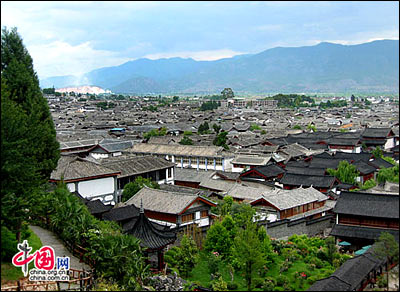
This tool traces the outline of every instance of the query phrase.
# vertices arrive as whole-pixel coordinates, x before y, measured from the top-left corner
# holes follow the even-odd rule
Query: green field
[[[7,263],[2,262],[1,265],[1,281],[2,285],[4,283],[16,281],[21,278],[24,276],[20,267],[15,267],[11,262]],[[27,239],[30,247],[32,247],[32,252],[36,251],[42,247],[42,243],[40,239],[33,231],[29,229],[29,236]],[[30,269],[34,268],[34,264],[32,260],[29,265],[29,269]]]

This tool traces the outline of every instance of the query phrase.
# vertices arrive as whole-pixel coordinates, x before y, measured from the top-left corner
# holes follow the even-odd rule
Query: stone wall
[[[331,229],[334,223],[334,219],[333,215],[327,215],[322,217],[310,220],[306,220],[305,218],[301,218],[293,221],[286,219],[264,224],[262,224],[266,229],[268,235],[272,238],[285,240],[289,237],[294,234],[299,234],[297,235],[305,234],[309,236],[322,235],[327,235],[327,230]]]

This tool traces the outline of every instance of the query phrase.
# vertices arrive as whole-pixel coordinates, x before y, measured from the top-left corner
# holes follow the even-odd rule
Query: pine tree
[[[59,144],[56,139],[55,127],[46,100],[43,96],[39,86],[39,81],[33,66],[33,62],[15,27],[10,30],[3,28],[1,38],[1,85],[2,103],[1,107],[2,113],[1,138],[2,186],[2,206],[7,206],[6,210],[2,210],[2,216],[6,225],[10,227],[18,234],[24,215],[25,206],[32,203],[29,199],[35,191],[49,178],[52,171],[56,168],[59,157]],[[14,202],[13,206],[5,205],[9,202]]]

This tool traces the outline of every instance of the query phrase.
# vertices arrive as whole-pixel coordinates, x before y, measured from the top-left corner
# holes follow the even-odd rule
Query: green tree
[[[209,129],[209,125],[207,121],[203,122],[205,123],[200,124],[200,126],[198,128],[198,133],[200,134],[204,134],[208,132],[210,128]]]
[[[376,183],[374,179],[370,179],[366,181],[365,181],[363,185],[361,187],[362,190],[366,190],[372,188],[376,186]]]
[[[316,125],[309,124],[307,127],[307,129],[311,131],[316,132],[317,130],[315,126]]]
[[[221,96],[222,95],[224,99],[229,99],[234,97],[234,93],[232,89],[230,88],[223,88],[225,89],[221,92]]]
[[[299,125],[294,125],[292,129],[297,129],[301,130],[303,128]]]
[[[379,238],[375,244],[373,251],[373,252],[378,258],[382,259],[386,259],[387,263],[387,267],[389,267],[389,263],[391,259],[395,262],[398,262],[399,256],[399,247],[397,242],[394,237],[394,236],[387,232],[382,232],[379,237]],[[387,272],[387,291],[389,291],[389,272]]]
[[[127,183],[125,186],[123,190],[122,197],[122,201],[124,202],[131,198],[133,196],[145,186],[155,189],[159,189],[160,187],[157,182],[155,182],[149,178],[144,178],[140,176],[134,180],[134,182]]]
[[[1,160],[2,168],[1,173],[2,179],[1,202],[3,207],[12,202],[12,206],[7,206],[2,212],[3,224],[16,233],[19,241],[21,225],[28,214],[26,206],[31,204],[32,196],[36,189],[49,179],[51,173],[56,167],[60,155],[59,144],[56,139],[56,132],[46,99],[44,98],[39,86],[39,80],[33,68],[33,61],[22,41],[15,27],[10,30],[3,28],[1,38],[1,110],[2,114],[1,121]]]
[[[239,230],[238,234],[235,238],[234,243],[234,254],[235,258],[239,261],[240,265],[240,269],[244,272],[248,291],[252,291],[252,281],[255,276],[260,272],[265,262],[265,256],[262,250],[262,245],[258,236],[257,231],[257,225],[252,222],[248,222],[244,229]]]
[[[252,124],[250,127],[250,131],[261,130],[261,127],[260,126],[256,124]]]
[[[231,234],[220,221],[216,221],[209,229],[207,232],[206,238],[203,245],[204,249],[209,252],[217,252],[225,258],[231,255],[233,242],[231,240]]]
[[[228,150],[229,148],[227,144],[226,145],[227,140],[227,136],[228,132],[224,131],[221,131],[215,138],[213,141],[213,144],[217,146],[222,146],[223,148]]]
[[[337,249],[334,237],[328,237],[325,241],[327,248],[327,257],[330,264],[332,265],[333,263],[334,258],[336,253],[337,253]]]
[[[399,181],[399,166],[397,163],[394,167],[388,168],[383,168],[378,171],[377,178],[378,183],[382,184],[386,182],[386,181],[398,183]]]
[[[198,259],[198,250],[197,246],[195,242],[192,238],[187,235],[183,235],[179,247],[173,247],[165,253],[165,261],[172,267],[178,270],[180,274],[183,274],[186,278],[190,273],[194,267]]]
[[[192,145],[194,144],[192,138],[191,140],[188,136],[184,136],[178,143],[182,145]]]
[[[382,149],[378,146],[372,151],[373,156],[376,158],[382,158],[383,154],[383,153]]]
[[[356,178],[359,174],[359,172],[357,171],[355,166],[350,164],[345,160],[344,160],[339,163],[337,170],[332,169],[328,168],[327,170],[328,174],[335,176],[339,181],[343,183],[356,184]]]
[[[179,99],[179,97],[178,96],[174,96],[172,100],[173,103],[177,102]]]
[[[216,134],[218,134],[221,129],[221,126],[216,124],[213,124],[213,128]]]

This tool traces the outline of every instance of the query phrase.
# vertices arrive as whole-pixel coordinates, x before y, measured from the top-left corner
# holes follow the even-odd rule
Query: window
[[[172,168],[168,168],[168,178],[172,178]]]
[[[201,218],[203,218],[208,217],[208,211],[206,210],[202,210],[201,213]]]
[[[192,214],[182,215],[182,223],[189,222],[194,220],[194,213],[190,213]]]
[[[162,180],[166,179],[166,171],[164,170],[160,170],[159,173],[159,179]]]

